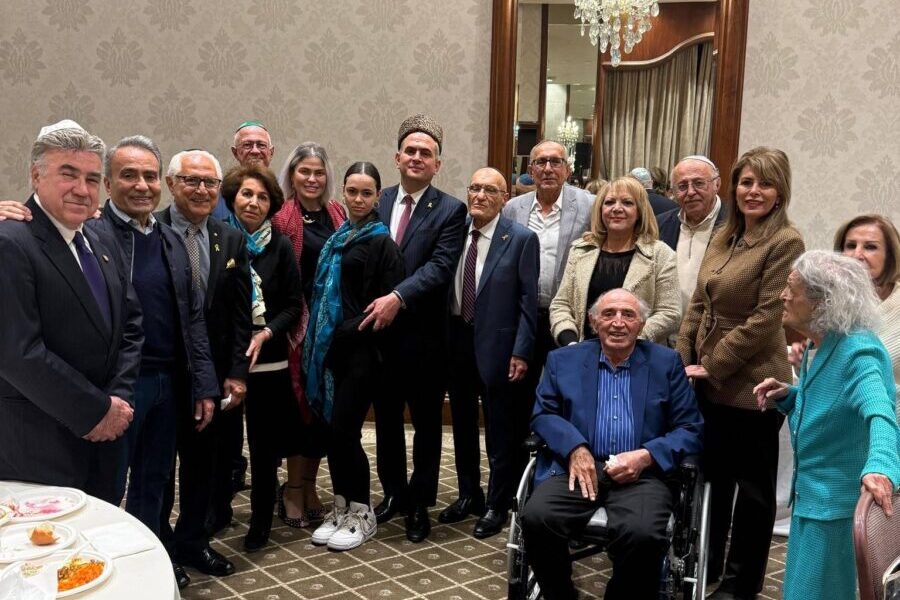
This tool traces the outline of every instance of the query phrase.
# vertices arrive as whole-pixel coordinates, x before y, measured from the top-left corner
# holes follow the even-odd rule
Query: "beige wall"
[[[838,225],[853,215],[866,211],[887,214],[900,226],[900,23],[896,18],[897,0],[795,0],[752,0],[750,12],[740,143],[741,152],[760,144],[776,146],[788,152],[793,168],[793,192],[790,216],[805,234],[808,247],[829,248]]]
[[[262,0],[251,3],[224,3],[211,0],[131,0],[55,1],[3,0],[0,23],[0,121],[4,134],[0,140],[0,194],[24,200],[27,194],[27,158],[31,142],[43,124],[69,116],[110,143],[128,134],[147,133],[161,146],[165,160],[180,149],[206,147],[230,167],[231,134],[239,123],[252,117],[266,122],[275,140],[277,168],[295,144],[311,139],[325,144],[339,174],[354,160],[371,160],[379,167],[385,186],[398,182],[393,160],[398,125],[414,112],[431,112],[445,127],[443,167],[435,184],[460,197],[472,172],[486,162],[490,57],[491,2],[476,0],[414,2],[410,0],[303,0]]]

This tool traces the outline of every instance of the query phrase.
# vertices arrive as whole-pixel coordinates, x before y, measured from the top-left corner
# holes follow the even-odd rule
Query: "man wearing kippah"
[[[418,114],[407,118],[400,126],[395,162],[400,173],[400,185],[383,189],[377,211],[403,253],[407,276],[392,292],[373,301],[365,311],[369,314],[360,325],[361,330],[371,326],[375,332],[391,325],[395,347],[386,358],[384,390],[375,399],[378,474],[384,491],[384,500],[375,510],[377,521],[382,524],[401,511],[407,512],[406,531],[409,541],[422,542],[430,532],[428,508],[436,503],[441,446],[441,416],[446,383],[446,304],[450,285],[461,253],[467,208],[460,200],[430,185],[440,168],[443,133],[440,125],[429,116]],[[413,473],[407,481],[405,435],[402,414],[408,405],[415,432],[413,447]]]
[[[242,166],[258,165],[268,168],[274,155],[274,149],[269,132],[261,121],[251,119],[241,123],[235,131],[231,152],[237,162]],[[213,211],[212,216],[223,221],[227,220],[230,213],[224,201],[220,195],[219,201]],[[242,468],[246,471],[246,461]]]

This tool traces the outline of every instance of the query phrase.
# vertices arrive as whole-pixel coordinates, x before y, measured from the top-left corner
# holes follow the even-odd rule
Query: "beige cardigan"
[[[639,240],[622,287],[647,302],[652,312],[645,323],[640,337],[665,344],[667,337],[678,330],[682,312],[675,252],[662,241],[649,242]],[[559,289],[549,307],[551,331],[555,340],[563,330],[575,330],[580,341],[586,336],[583,328],[588,302],[597,300],[587,298],[590,281],[600,255],[600,248],[594,243],[580,238],[572,244]]]
[[[880,311],[882,319],[881,325],[876,331],[887,350],[891,358],[895,378],[895,382],[900,382],[900,283],[895,283],[894,290],[880,305]],[[900,422],[900,386],[896,391],[896,398],[897,404],[896,409],[898,420]]]

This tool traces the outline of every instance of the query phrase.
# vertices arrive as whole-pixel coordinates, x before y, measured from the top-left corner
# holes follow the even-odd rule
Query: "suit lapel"
[[[595,446],[597,413],[599,409],[598,383],[599,379],[599,361],[600,345],[598,341],[592,341],[585,353],[582,372],[588,374],[580,379],[582,387],[580,398],[586,399],[589,410],[587,414],[588,423],[587,430],[587,438],[591,451]]]
[[[576,213],[578,208],[569,186],[564,184],[563,188],[561,204],[561,213],[559,235],[556,259],[556,266],[555,281],[558,281],[565,267],[565,261],[561,259],[565,255],[569,241],[573,239],[572,234],[576,220]]]
[[[399,189],[396,185],[383,191],[378,202],[378,214],[383,223],[390,229],[391,220],[393,207],[396,201]]]
[[[630,358],[630,380],[632,411],[633,427],[636,437],[636,442],[640,443],[642,436],[643,420],[645,404],[647,397],[647,391],[649,383],[649,367],[644,351],[638,343],[635,347]]]
[[[111,258],[111,250],[101,241],[96,233],[85,227],[83,231],[85,236],[89,241],[99,264],[105,280],[110,304],[112,333],[114,338],[118,333],[118,326],[122,321],[122,299],[124,294],[118,272]]]
[[[31,198],[26,205],[32,210],[33,219],[31,229],[33,234],[39,240],[42,250],[73,291],[94,325],[103,336],[110,336],[110,329],[102,316],[90,288],[78,263],[59,232],[40,207]]]
[[[207,231],[209,235],[209,248],[210,264],[205,303],[207,307],[211,307],[213,298],[215,294],[216,284],[219,275],[222,268],[223,253],[221,252],[220,225],[212,216],[207,221]]]
[[[438,195],[436,190],[433,186],[429,186],[425,193],[421,197],[410,219],[401,244],[401,250],[405,250],[416,231],[426,219],[430,218],[431,213],[438,199]]]
[[[488,252],[479,282],[476,297],[484,288],[498,262],[509,246],[511,222],[501,217],[498,222],[495,228]]]
[[[525,196],[525,202],[518,206],[514,216],[516,221],[527,228],[532,207],[533,207],[536,196],[536,192],[532,191],[527,193]]]

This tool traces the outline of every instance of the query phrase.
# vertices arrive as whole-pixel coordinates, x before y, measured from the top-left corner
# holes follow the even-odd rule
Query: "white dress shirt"
[[[83,270],[74,241],[76,232],[81,232],[84,238],[86,247],[93,253],[93,251],[87,238],[83,233],[83,224],[74,230],[68,228],[60,222],[47,211],[43,207],[37,193],[33,194],[36,203],[41,209],[60,233],[69,249],[75,258],[77,265]]]
[[[483,269],[489,250],[492,239],[500,214],[479,230],[480,234],[477,244],[477,252],[475,272],[475,286],[477,291]],[[452,314],[457,316],[461,315],[462,292],[466,257],[472,242],[471,232],[476,229],[473,222],[469,228],[461,257],[459,262],[454,281],[454,300],[451,310]]]
[[[553,297],[553,289],[557,264],[558,245],[561,225],[561,210],[563,190],[561,188],[559,196],[553,204],[550,212],[545,217],[535,194],[528,220],[528,228],[537,234],[540,247],[540,262],[538,304],[540,308],[548,308]]]
[[[683,315],[686,313],[695,289],[701,264],[711,238],[715,221],[721,209],[721,201],[717,195],[714,206],[705,219],[695,226],[690,226],[685,219],[683,209],[679,213],[679,219],[681,223],[676,252],[677,256],[677,269],[682,299],[682,305]]]
[[[410,214],[410,220],[415,210],[419,201],[430,186],[427,186],[418,192],[411,194],[405,191],[401,184],[398,188],[397,196],[392,209],[390,225],[391,238],[396,241],[397,233],[402,215],[406,207],[402,203],[403,198],[407,195],[412,196],[412,206]]]

